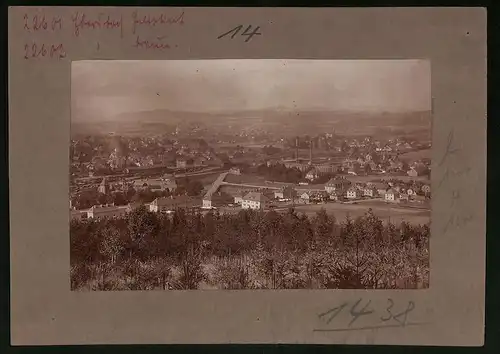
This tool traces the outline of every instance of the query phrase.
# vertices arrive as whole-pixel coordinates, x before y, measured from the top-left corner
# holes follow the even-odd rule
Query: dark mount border
[[[499,347],[500,329],[500,291],[499,287],[500,261],[500,223],[494,221],[500,209],[495,201],[500,199],[500,169],[497,164],[488,166],[487,177],[488,184],[487,197],[487,260],[486,313],[486,338],[485,346],[480,348],[430,347],[404,346],[302,345],[150,345],[78,346],[10,347],[10,303],[9,299],[10,279],[9,261],[10,257],[9,229],[8,148],[8,53],[7,40],[8,6],[165,6],[256,7],[284,7],[352,7],[423,6],[488,6],[488,135],[488,158],[497,159],[500,154],[500,148],[497,143],[496,134],[500,132],[496,118],[500,116],[500,100],[495,100],[494,84],[499,82],[499,74],[494,69],[492,63],[497,58],[500,45],[498,26],[500,22],[494,7],[489,5],[495,1],[381,1],[377,2],[361,1],[337,1],[333,2],[317,1],[288,2],[282,1],[240,1],[231,3],[227,1],[76,1],[54,1],[9,1],[3,4],[0,22],[3,26],[1,43],[5,58],[3,74],[5,92],[1,97],[4,116],[1,127],[4,137],[0,144],[1,151],[4,158],[1,163],[6,167],[0,185],[0,199],[2,228],[0,249],[2,253],[0,260],[2,267],[0,279],[3,292],[1,302],[0,334],[2,353],[24,353],[30,351],[38,353],[100,353],[106,350],[119,353],[198,353],[237,353],[241,354],[258,353],[362,353],[384,354],[389,353],[458,353],[497,352]]]

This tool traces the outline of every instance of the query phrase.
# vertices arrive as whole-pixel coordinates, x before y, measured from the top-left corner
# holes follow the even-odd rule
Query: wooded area
[[[71,286],[73,290],[231,289],[280,289],[427,288],[429,280],[429,225],[419,225],[384,223],[369,208],[364,216],[354,219],[337,220],[322,209],[312,218],[290,209],[284,213],[244,210],[232,215],[210,212],[203,214],[196,210],[179,209],[172,215],[153,213],[140,206],[122,219],[71,221]]]

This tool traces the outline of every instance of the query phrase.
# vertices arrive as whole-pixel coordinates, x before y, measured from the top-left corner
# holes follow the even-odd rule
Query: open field
[[[346,204],[336,203],[314,204],[297,204],[293,206],[296,211],[300,213],[304,213],[309,216],[314,216],[320,209],[325,209],[328,214],[333,214],[340,223],[345,219],[347,215],[354,219],[361,216],[371,208],[376,215],[385,221],[390,221],[396,224],[400,224],[403,221],[413,224],[426,224],[430,223],[431,210],[420,207],[406,207],[395,205],[387,204],[383,202],[367,202],[359,204]],[[237,213],[242,209],[236,205],[235,207],[223,207],[219,208],[220,212],[227,213]],[[292,204],[278,203],[275,210],[279,212],[286,211]]]
[[[235,196],[243,192],[250,190],[249,188],[245,188],[236,186],[226,185],[222,185],[219,189],[220,192],[226,193],[230,195]]]
[[[265,177],[263,177],[251,174],[246,174],[238,175],[228,174],[224,181],[228,183],[243,184],[260,184],[264,185],[265,181]]]
[[[375,215],[376,215],[385,221],[389,221],[398,224],[404,221],[414,224],[426,224],[430,222],[430,210],[422,210],[406,208],[388,205],[370,205],[366,203],[360,205],[333,203],[323,204],[301,205],[294,207],[299,212],[303,212],[308,216],[313,214],[323,208],[330,214],[333,214],[340,221],[344,220],[348,214],[352,219],[363,215],[371,207]]]
[[[203,185],[207,185],[213,183],[217,178],[220,175],[221,171],[215,171],[213,172],[209,172],[202,174],[188,175],[187,179],[194,181],[200,181]]]
[[[421,149],[423,150],[413,151],[408,152],[400,155],[400,158],[404,160],[408,160],[413,161],[425,158],[427,159],[431,159],[432,155],[432,150],[430,149]]]
[[[345,177],[352,182],[368,183],[366,182],[377,181],[395,179],[403,181],[417,181],[426,182],[430,183],[430,180],[428,176],[422,176],[412,177],[405,175],[400,176],[388,175],[375,175],[359,176],[349,175]]]

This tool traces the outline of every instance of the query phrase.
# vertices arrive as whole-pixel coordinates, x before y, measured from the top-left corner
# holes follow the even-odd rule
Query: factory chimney
[[[296,153],[296,162],[300,161],[299,160],[299,139],[297,136],[295,141]]]
[[[310,155],[309,153],[310,157],[309,155],[310,159],[309,164],[312,165],[313,161],[313,141],[311,137],[310,142]]]

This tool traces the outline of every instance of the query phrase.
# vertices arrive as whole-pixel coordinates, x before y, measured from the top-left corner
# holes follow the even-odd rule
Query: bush
[[[249,265],[245,263],[243,259],[239,257],[237,258],[222,257],[217,259],[214,266],[214,274],[211,280],[211,283],[221,289],[229,290],[230,289],[249,289],[253,287],[250,277],[249,270]]]

